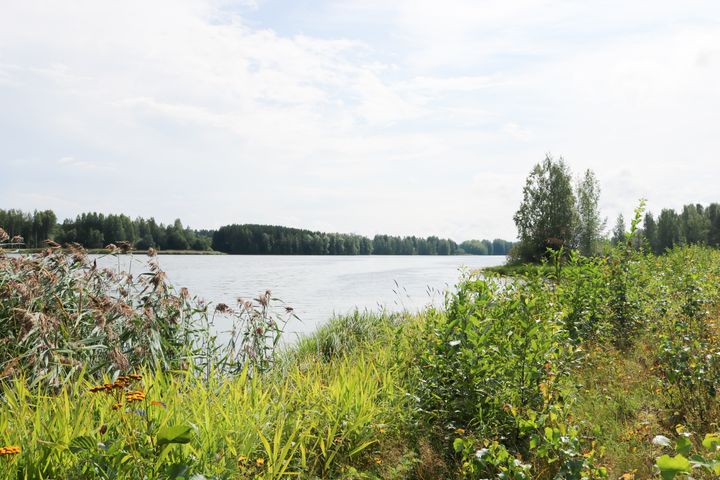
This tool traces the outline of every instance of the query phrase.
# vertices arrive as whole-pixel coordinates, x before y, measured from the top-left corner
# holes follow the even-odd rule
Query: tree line
[[[500,239],[490,240],[470,240],[459,245],[452,240],[433,236],[428,237],[376,235],[372,238],[353,234],[327,233],[279,226],[238,224],[224,226],[216,230],[195,230],[184,226],[179,219],[168,225],[156,222],[155,218],[132,218],[122,214],[85,213],[59,223],[55,214],[51,210],[28,212],[13,209],[7,210],[0,209],[0,225],[11,236],[23,237],[25,246],[34,248],[42,247],[45,239],[51,239],[61,244],[76,242],[88,248],[103,248],[109,244],[124,241],[139,250],[154,248],[161,250],[213,250],[233,254],[320,255],[438,255],[472,254],[477,255],[506,255],[513,243]]]
[[[235,254],[318,255],[452,255],[460,253],[458,246],[453,240],[440,238],[432,236],[428,237],[376,235],[372,238],[354,234],[327,233],[287,227],[249,224],[221,226],[213,235],[212,246],[214,250]]]
[[[641,236],[647,242],[647,246],[655,253],[661,253],[668,249],[679,245],[692,244],[699,244],[720,247],[720,204],[714,203],[707,206],[699,204],[689,204],[684,206],[681,212],[677,213],[674,209],[663,209],[656,218],[651,212],[645,214]]]
[[[25,246],[33,248],[42,247],[44,240],[51,239],[61,244],[76,242],[88,248],[102,248],[111,243],[122,241],[128,242],[136,249],[143,249],[153,248],[165,250],[210,250],[212,232],[192,229],[183,226],[179,219],[172,224],[166,225],[156,222],[154,218],[147,219],[141,218],[132,219],[122,214],[83,213],[74,219],[66,219],[61,224],[57,223],[57,217],[51,210],[28,212],[14,209],[6,210],[0,209],[0,226],[11,236],[19,236],[23,238]]]
[[[495,239],[492,241],[484,239],[485,240],[470,240],[462,242],[459,246],[459,252],[475,255],[507,255],[510,253],[513,243],[502,239]]]

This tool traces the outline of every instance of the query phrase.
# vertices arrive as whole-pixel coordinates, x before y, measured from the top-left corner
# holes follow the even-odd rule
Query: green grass
[[[313,361],[309,353],[304,353],[304,362],[284,363],[281,369],[251,379],[245,372],[236,377],[202,379],[185,372],[144,372],[143,382],[135,386],[147,392],[146,401],[113,410],[114,399],[104,393],[89,393],[90,384],[79,382],[67,386],[57,393],[29,390],[22,378],[5,384],[0,395],[4,400],[0,415],[0,444],[22,445],[23,453],[16,461],[0,462],[1,478],[35,471],[49,465],[43,474],[55,478],[87,478],[122,472],[125,478],[164,477],[173,463],[191,465],[191,472],[211,478],[242,478],[250,474],[265,478],[287,478],[290,473],[305,478],[338,478],[355,467],[377,476],[395,466],[387,456],[412,458],[411,452],[400,439],[405,438],[410,409],[405,377],[392,339],[385,338],[362,348],[346,348],[344,356]],[[187,444],[169,446],[169,458],[164,459],[152,448],[162,428],[189,425],[192,440]],[[90,438],[89,448],[73,451],[78,438]],[[105,452],[93,446],[99,443],[116,445]],[[91,457],[96,467],[87,463]]]

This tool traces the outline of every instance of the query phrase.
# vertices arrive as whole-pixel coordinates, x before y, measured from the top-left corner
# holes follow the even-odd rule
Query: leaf
[[[684,472],[689,472],[691,467],[689,460],[682,455],[679,454],[674,457],[669,457],[667,454],[662,456],[657,459],[656,464],[661,472],[661,476],[663,480],[672,480],[676,474]]]
[[[76,454],[82,451],[92,451],[98,448],[97,442],[92,437],[88,436],[79,436],[74,438],[73,438],[68,446],[71,452]]]
[[[720,434],[713,433],[711,434],[706,434],[706,435],[702,443],[703,447],[711,451],[715,452],[720,446]]]
[[[456,438],[453,443],[453,447],[455,452],[461,452],[464,448],[464,443],[463,439],[459,438]]]
[[[686,457],[690,452],[692,448],[692,444],[687,437],[681,437],[677,440],[676,447],[676,452]]]
[[[165,427],[159,430],[157,434],[157,445],[160,446],[173,443],[182,444],[188,443],[191,441],[192,429],[189,425],[177,425],[172,427]]]

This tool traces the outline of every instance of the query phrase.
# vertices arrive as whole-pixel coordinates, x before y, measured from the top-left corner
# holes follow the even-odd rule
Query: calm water
[[[162,269],[166,271],[170,282],[177,288],[187,287],[191,293],[213,303],[223,302],[233,307],[238,297],[250,299],[269,288],[276,297],[293,307],[301,321],[292,320],[285,329],[290,335],[309,332],[334,315],[347,313],[356,308],[374,310],[385,308],[392,311],[407,310],[414,311],[430,304],[441,305],[444,291],[457,283],[461,268],[473,269],[502,264],[506,258],[502,256],[272,256],[238,256],[160,255],[159,260]],[[133,257],[132,272],[137,274],[145,270],[144,265],[148,258],[143,255]],[[103,257],[97,262],[103,266],[117,267],[118,259],[111,257]],[[121,268],[128,269],[131,257],[120,256]]]

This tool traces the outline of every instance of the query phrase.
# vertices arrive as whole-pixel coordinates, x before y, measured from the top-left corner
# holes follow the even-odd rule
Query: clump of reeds
[[[22,375],[32,383],[42,382],[57,387],[82,371],[97,377],[144,366],[166,369],[197,368],[204,372],[239,371],[249,362],[253,371],[267,369],[272,362],[273,351],[279,340],[285,320],[291,313],[280,314],[272,307],[269,291],[252,301],[243,302],[239,309],[232,310],[220,303],[213,312],[185,289],[178,291],[169,283],[153,252],[149,251],[148,271],[137,275],[117,270],[99,268],[80,245],[70,244],[63,250],[56,242],[46,241],[47,248],[39,254],[13,257],[0,255],[0,330],[3,334],[0,344],[0,379]],[[228,342],[222,341],[211,326],[215,313],[230,316],[233,325]],[[127,253],[130,245],[118,241],[111,254]],[[0,238],[8,241],[7,234],[0,229]]]

